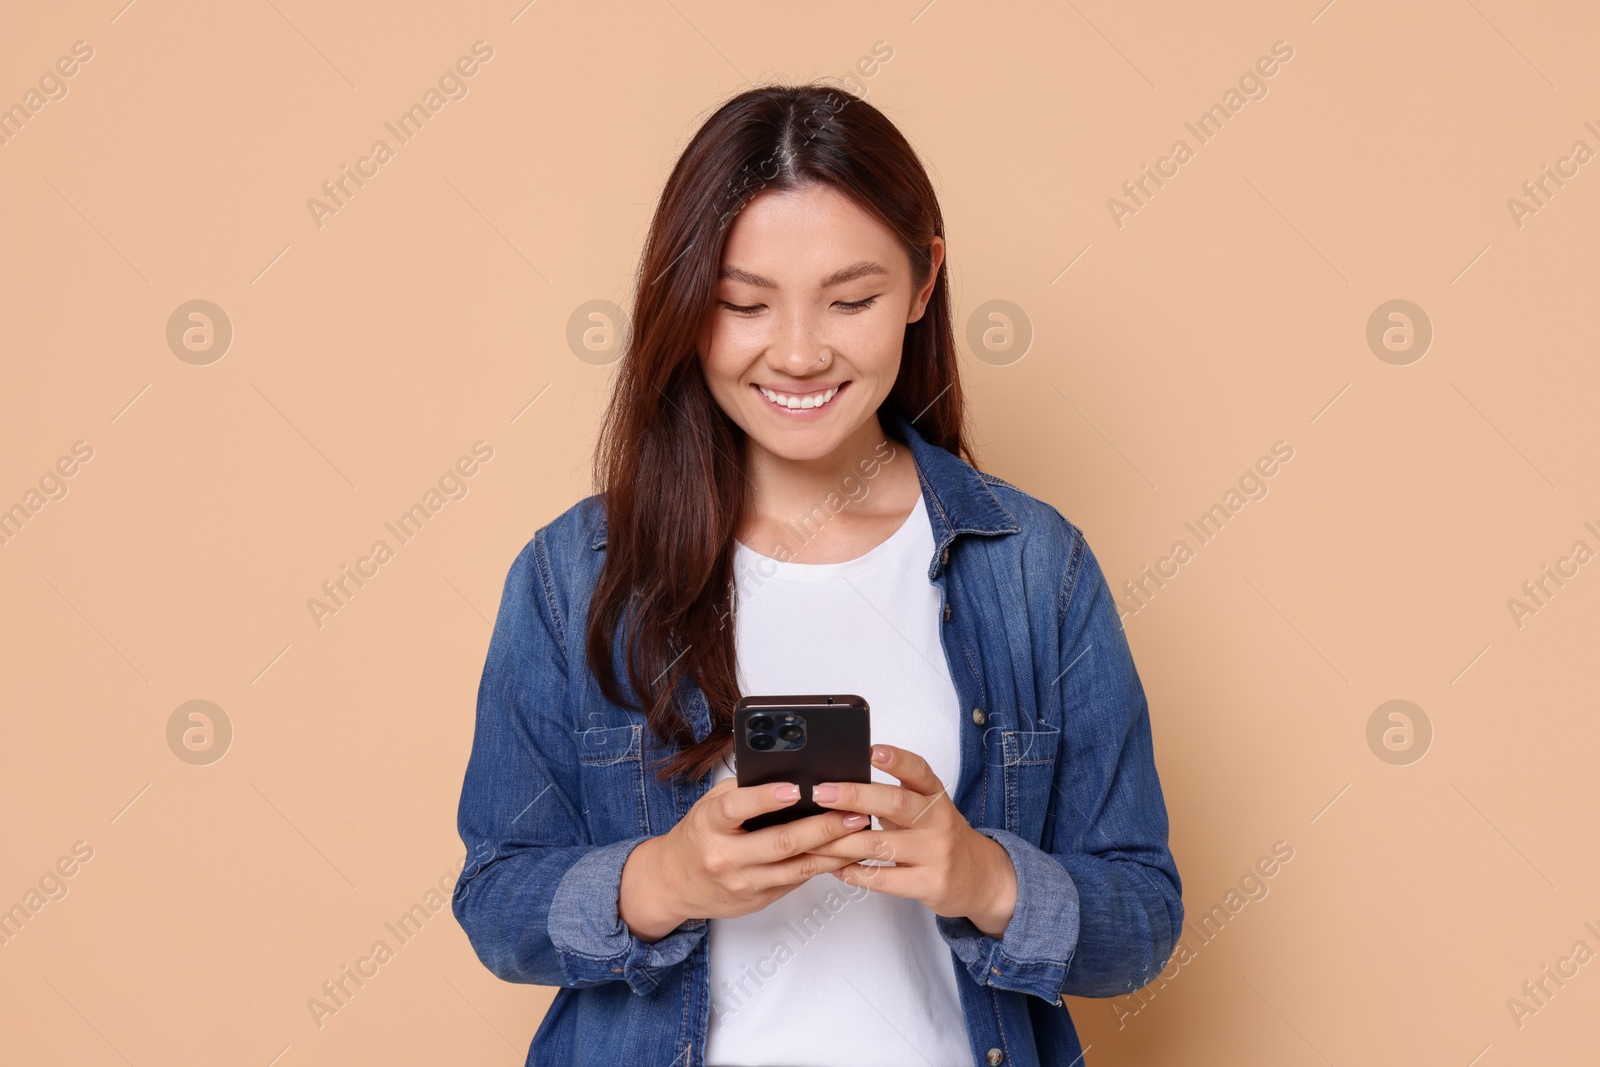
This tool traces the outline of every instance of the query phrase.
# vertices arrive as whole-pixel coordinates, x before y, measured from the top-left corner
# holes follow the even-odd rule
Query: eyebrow
[[[881,265],[872,260],[863,260],[836,271],[822,281],[820,288],[828,288],[863,277],[878,275],[888,275],[888,271]],[[719,271],[719,279],[725,279],[744,283],[761,288],[774,289],[780,288],[776,283],[758,274],[733,266],[723,265]]]

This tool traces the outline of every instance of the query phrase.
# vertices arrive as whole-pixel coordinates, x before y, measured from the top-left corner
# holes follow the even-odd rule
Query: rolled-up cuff
[[[1079,900],[1076,886],[1067,870],[1049,854],[1015,834],[1002,829],[977,827],[978,832],[990,837],[1006,849],[1017,875],[1017,898],[1013,915],[1000,939],[983,934],[969,918],[936,916],[936,928],[970,975],[978,984],[1033,994],[1057,1005],[1079,934]]]
[[[648,838],[641,836],[598,847],[572,865],[556,886],[548,913],[548,933],[566,975],[573,984],[586,984],[609,980],[623,980],[637,993],[646,994],[655,988],[663,971],[682,962],[706,933],[706,919],[688,919],[662,938],[650,944],[632,934],[619,915],[621,872],[631,851]]]

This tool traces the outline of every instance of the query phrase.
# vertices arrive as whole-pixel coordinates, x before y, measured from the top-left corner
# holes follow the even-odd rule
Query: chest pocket
[[[1054,784],[1061,733],[1059,729],[1041,721],[1036,723],[1033,730],[1000,730],[1005,798],[1005,828],[1034,844],[1040,843],[1046,815],[1054,802],[1065,802],[1055,795]]]
[[[584,818],[595,844],[605,844],[647,833],[646,783],[643,759],[642,723],[610,727],[594,726],[574,732],[574,742],[579,762],[579,774]]]

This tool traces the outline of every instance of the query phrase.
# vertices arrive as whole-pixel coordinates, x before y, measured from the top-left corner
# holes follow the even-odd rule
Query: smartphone
[[[800,785],[800,798],[784,808],[752,817],[741,824],[748,831],[835,809],[818,806],[811,798],[811,788],[819,782],[871,782],[869,707],[865,698],[852,694],[780,696],[748,696],[737,702],[734,719],[736,780],[739,787],[786,781]]]

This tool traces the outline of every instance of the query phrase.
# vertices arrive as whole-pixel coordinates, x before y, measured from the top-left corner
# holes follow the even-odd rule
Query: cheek
[[[839,344],[850,354],[852,362],[862,373],[891,376],[897,372],[905,338],[904,324],[886,314],[870,322],[853,324],[839,335]]]
[[[730,388],[736,385],[742,368],[748,361],[740,356],[741,348],[738,339],[724,328],[704,332],[700,342],[701,364],[709,384],[714,388]]]
[[[696,343],[700,363],[708,384],[714,389],[720,387],[720,382],[732,373],[736,361],[732,358],[732,350],[726,332],[707,323],[697,335]]]
[[[765,327],[761,320],[743,319],[729,315],[712,313],[702,325],[699,336],[699,344],[713,366],[728,370],[735,370],[751,351],[764,347]]]
[[[735,352],[729,349],[726,338],[718,338],[702,356],[700,362],[701,370],[707,389],[716,405],[732,418],[747,399],[748,386],[741,381],[741,376],[748,365],[749,360],[737,358]]]
[[[727,394],[730,387],[726,374],[722,372],[714,359],[702,357],[700,363],[702,375],[708,390],[712,396],[720,405],[725,407]]]

